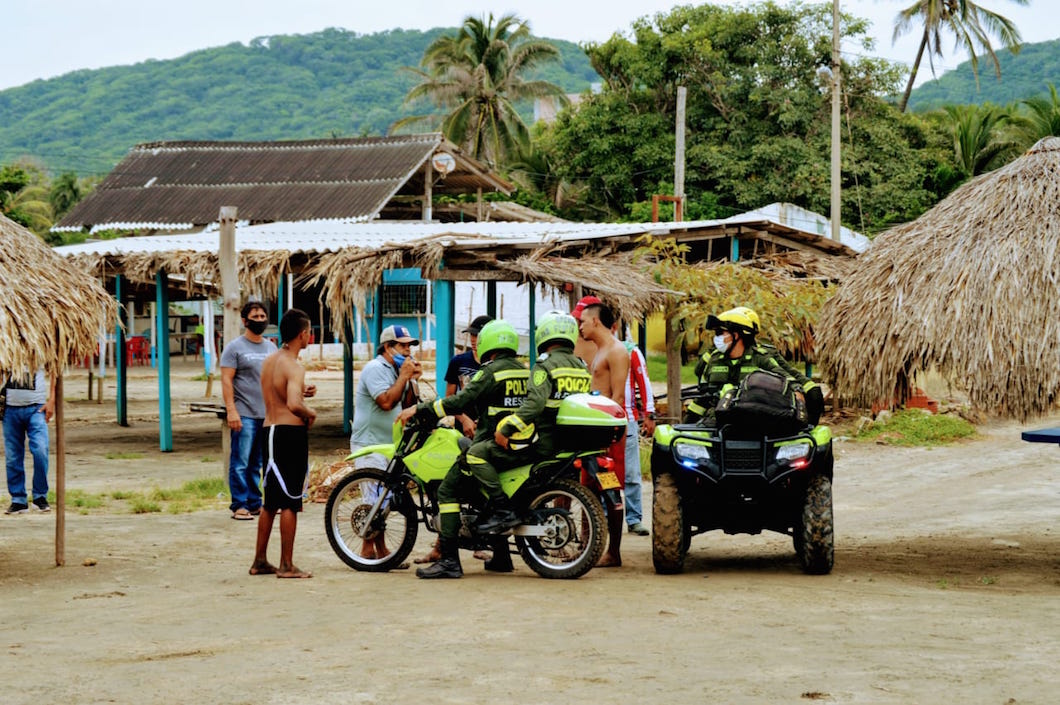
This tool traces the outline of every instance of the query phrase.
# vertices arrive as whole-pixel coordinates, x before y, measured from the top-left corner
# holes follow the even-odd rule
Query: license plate
[[[602,490],[619,489],[620,485],[617,476],[614,472],[606,471],[601,471],[596,473],[596,478]]]

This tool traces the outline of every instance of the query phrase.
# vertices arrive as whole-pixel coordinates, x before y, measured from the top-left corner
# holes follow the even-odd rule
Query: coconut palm
[[[917,0],[914,4],[901,11],[896,18],[893,38],[895,39],[911,30],[914,25],[923,25],[923,34],[907,85],[899,105],[900,112],[905,111],[925,50],[928,52],[929,62],[934,70],[932,56],[942,56],[941,39],[944,30],[954,35],[957,47],[967,49],[975,77],[978,83],[978,51],[989,56],[1000,78],[1000,65],[991,43],[991,37],[998,37],[1005,48],[1017,54],[1022,40],[1019,31],[1010,20],[969,0]],[[1020,5],[1026,6],[1030,0],[1010,0]]]
[[[441,128],[446,137],[463,148],[472,156],[493,165],[510,155],[517,153],[529,144],[529,131],[514,106],[517,101],[543,97],[554,97],[563,102],[563,89],[547,81],[527,80],[524,76],[540,63],[558,58],[558,50],[549,43],[532,37],[527,23],[510,14],[495,20],[491,13],[487,18],[467,17],[457,35],[441,35],[425,49],[420,69],[410,69],[422,79],[406,96],[407,103],[423,98],[431,100],[443,113]],[[392,130],[418,122],[436,122],[439,116],[419,116],[398,121]]]
[[[956,162],[966,177],[973,177],[999,167],[1018,154],[1020,145],[1002,129],[1013,121],[1010,111],[995,105],[944,106],[953,136]]]
[[[1023,138],[1028,145],[1036,143],[1040,139],[1051,136],[1060,136],[1060,97],[1054,84],[1049,84],[1050,95],[1048,99],[1042,96],[1035,96],[1022,101],[1026,109],[1023,113],[1020,127]]]

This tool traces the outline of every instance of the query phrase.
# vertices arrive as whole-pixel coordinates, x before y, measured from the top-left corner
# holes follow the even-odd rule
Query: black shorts
[[[303,425],[278,425],[265,427],[262,441],[264,474],[263,485],[263,506],[265,510],[273,512],[286,509],[300,512],[303,507],[302,496],[308,469],[308,428]]]

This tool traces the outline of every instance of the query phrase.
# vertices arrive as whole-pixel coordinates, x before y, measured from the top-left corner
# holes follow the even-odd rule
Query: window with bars
[[[427,283],[402,283],[400,284],[383,284],[381,298],[381,312],[383,316],[411,316],[427,314]]]

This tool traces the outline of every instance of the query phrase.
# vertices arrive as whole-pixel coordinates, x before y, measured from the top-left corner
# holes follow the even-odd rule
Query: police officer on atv
[[[774,346],[755,342],[759,329],[759,318],[756,312],[747,307],[738,307],[707,318],[706,327],[714,331],[714,350],[704,354],[697,363],[695,370],[700,394],[689,404],[682,422],[714,425],[714,408],[718,401],[722,388],[728,385],[738,386],[747,375],[758,369],[779,374],[797,381],[805,396],[807,413],[811,424],[816,425],[823,410],[823,396],[820,387],[790,365]]]
[[[486,447],[493,444],[494,433],[499,421],[519,407],[526,395],[529,372],[517,358],[519,338],[513,326],[501,319],[486,324],[478,333],[477,352],[482,365],[463,389],[453,395],[431,402],[423,402],[402,412],[397,419],[403,424],[413,417],[426,421],[434,421],[445,416],[468,412],[479,421],[470,449],[450,470],[438,488],[437,498],[440,511],[439,546],[441,558],[428,567],[417,569],[417,576],[423,578],[458,578],[463,576],[458,551],[458,536],[460,528],[460,500],[480,486],[485,489],[495,512],[507,509],[509,514],[514,515],[493,466],[478,459],[489,453]],[[485,566],[488,571],[509,572],[513,569],[506,539],[495,543],[493,557]]]

